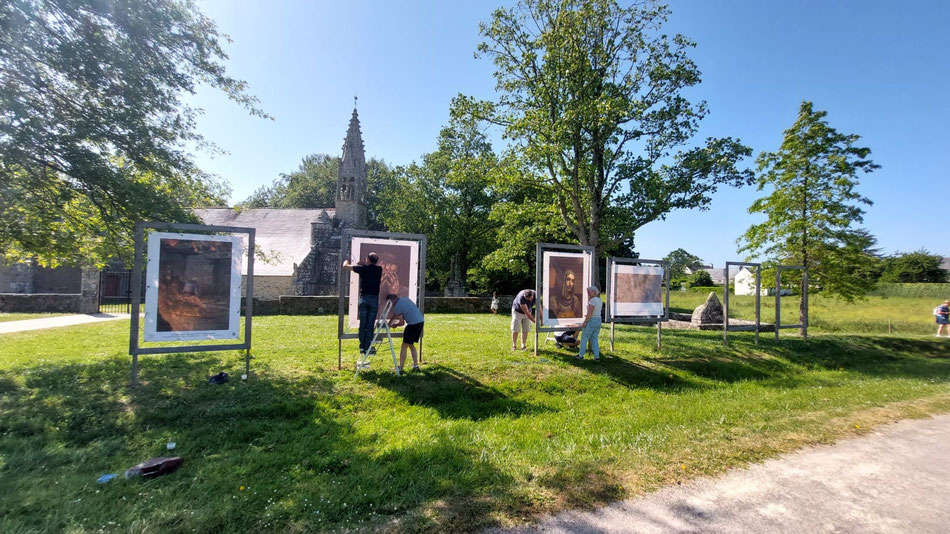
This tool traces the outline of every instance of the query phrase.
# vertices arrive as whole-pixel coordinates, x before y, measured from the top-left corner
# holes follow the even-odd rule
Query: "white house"
[[[736,295],[754,295],[756,286],[755,281],[755,274],[745,267],[741,267],[734,277],[734,291]]]

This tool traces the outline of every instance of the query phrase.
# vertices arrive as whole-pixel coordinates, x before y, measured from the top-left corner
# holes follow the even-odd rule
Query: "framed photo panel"
[[[197,234],[154,232],[148,235],[147,247],[148,259],[146,273],[145,316],[144,340],[148,342],[239,338],[243,247],[241,237]]]
[[[616,263],[610,262],[611,272],[607,274],[610,278],[610,290],[607,296],[612,317],[656,317],[664,315],[663,291],[664,271],[662,266],[650,266]]]
[[[549,250],[542,250],[543,261],[541,290],[543,301],[543,326],[559,326],[572,325],[583,321],[586,310],[586,289],[591,283],[591,255],[584,252],[564,252]]]
[[[350,261],[354,264],[358,262],[364,263],[368,254],[375,252],[379,257],[379,265],[382,269],[379,298],[380,302],[379,310],[383,309],[387,295],[391,293],[417,301],[419,292],[419,271],[420,267],[419,254],[420,241],[365,237],[353,237],[350,246]],[[359,297],[359,275],[354,273],[350,277],[348,312],[348,327],[355,330],[359,327],[358,307]]]

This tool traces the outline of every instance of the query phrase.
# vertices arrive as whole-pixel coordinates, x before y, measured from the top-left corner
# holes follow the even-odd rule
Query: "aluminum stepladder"
[[[383,341],[383,334],[388,342],[395,371],[398,377],[401,374],[398,367],[394,346],[391,335],[391,330],[387,318],[393,306],[393,302],[387,299],[386,303],[375,324],[374,333],[369,350],[365,353],[360,353],[355,365],[355,376],[358,377],[361,370],[369,368],[371,356],[376,353],[376,346]]]

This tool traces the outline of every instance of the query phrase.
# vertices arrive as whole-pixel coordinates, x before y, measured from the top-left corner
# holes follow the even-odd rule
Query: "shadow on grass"
[[[467,419],[475,421],[497,416],[510,417],[518,417],[547,411],[547,408],[511,398],[497,389],[486,385],[471,377],[453,369],[439,365],[429,365],[418,371],[413,371],[401,377],[389,372],[367,371],[360,375],[363,379],[398,394],[412,405],[433,408],[444,419]]]
[[[755,345],[751,336],[730,338],[730,347],[725,347],[712,343],[704,343],[701,348],[693,345],[698,340],[668,336],[664,353],[674,355],[645,358],[655,363],[687,372],[706,379],[729,383],[741,381],[774,382],[782,387],[795,386],[803,369],[848,371],[876,377],[915,378],[950,378],[950,347],[938,340],[887,337],[822,335],[810,337],[806,341],[788,338],[777,341],[770,337],[760,337],[760,345]]]
[[[0,504],[0,523],[6,531],[82,530],[90,525],[106,525],[115,530],[236,532],[337,530],[399,519],[405,530],[451,530],[456,523],[462,531],[489,524],[497,509],[516,498],[511,480],[488,463],[478,460],[478,452],[446,436],[418,443],[402,435],[396,442],[411,444],[395,447],[379,436],[355,428],[351,406],[361,401],[356,393],[340,394],[329,379],[311,375],[289,379],[259,364],[251,380],[209,386],[207,376],[222,369],[240,374],[241,363],[203,353],[144,358],[141,372],[142,386],[128,390],[128,358],[109,358],[93,364],[43,365],[0,372],[0,476],[7,494]],[[432,376],[437,389],[455,387],[454,394],[470,393],[476,414],[509,413],[534,409],[493,394],[492,390],[447,369]],[[99,474],[118,472],[148,457],[167,455],[166,441],[179,443],[173,454],[186,458],[180,472],[153,480],[121,480],[102,486],[92,483]],[[443,502],[438,515],[419,512]],[[426,376],[408,378],[422,383]]]
[[[840,369],[872,376],[915,378],[925,378],[950,377],[950,346],[942,340],[932,340],[863,335],[859,336],[832,336],[810,337],[807,341],[791,340],[771,341],[769,350],[774,354],[796,364],[815,369]]]
[[[572,351],[567,353],[548,349],[541,349],[538,354],[544,354],[553,359],[558,359],[595,375],[605,376],[616,383],[628,388],[647,388],[659,391],[679,391],[687,389],[704,387],[703,385],[687,378],[666,372],[616,355],[602,348],[599,361],[591,360],[590,353],[583,361],[576,358],[577,353]]]

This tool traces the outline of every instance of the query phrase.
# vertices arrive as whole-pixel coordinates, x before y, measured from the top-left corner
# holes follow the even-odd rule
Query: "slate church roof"
[[[318,209],[281,209],[265,208],[236,210],[231,208],[209,208],[193,210],[206,224],[226,226],[251,227],[256,229],[255,236],[256,245],[268,256],[278,253],[278,258],[267,263],[255,258],[254,275],[267,276],[292,276],[294,264],[300,264],[311,250],[311,223],[327,221],[335,216],[334,208]],[[243,269],[246,275],[246,264]]]

